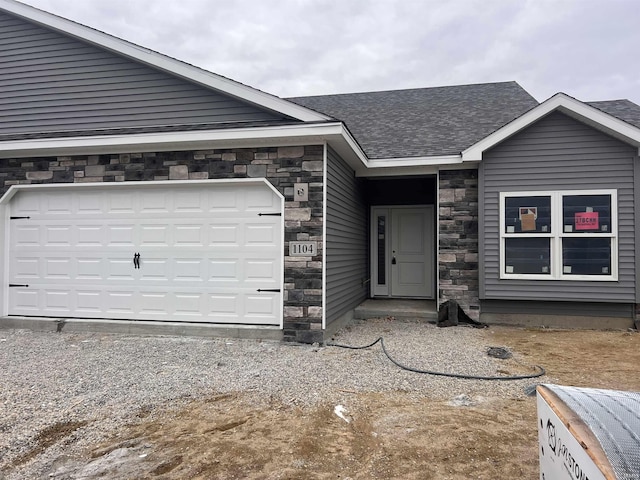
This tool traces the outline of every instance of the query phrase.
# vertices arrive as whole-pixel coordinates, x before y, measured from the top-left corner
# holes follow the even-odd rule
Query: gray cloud
[[[636,60],[640,47],[639,10],[636,0],[419,0],[270,0],[182,0],[178,2],[165,0],[23,0],[28,4],[79,22],[279,96],[294,96],[515,80],[541,101],[560,91],[585,101],[624,98],[640,103],[640,75]]]

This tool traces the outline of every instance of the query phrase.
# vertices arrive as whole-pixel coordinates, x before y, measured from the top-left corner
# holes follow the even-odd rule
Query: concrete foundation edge
[[[534,327],[544,327],[570,329],[618,330],[623,329],[634,328],[634,320],[630,318],[612,317],[598,317],[555,315],[523,314],[493,314],[481,313],[480,317],[480,321],[490,324],[515,326]]]
[[[283,337],[282,329],[276,327],[198,324],[181,322],[156,322],[144,321],[64,319],[28,317],[1,317],[0,322],[0,329],[25,329],[46,332],[83,333],[103,333],[143,335],[193,336],[219,338],[239,338],[282,341]]]

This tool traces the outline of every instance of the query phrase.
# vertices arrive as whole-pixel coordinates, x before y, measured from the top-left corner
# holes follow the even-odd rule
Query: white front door
[[[372,211],[372,296],[417,298],[434,298],[433,280],[434,276],[433,267],[433,206],[406,207],[374,207]]]
[[[238,182],[210,181],[205,183],[189,182],[184,183],[100,185],[81,188],[28,188],[18,191],[9,204],[9,315],[276,325],[281,324],[283,235],[281,196],[264,182]]]

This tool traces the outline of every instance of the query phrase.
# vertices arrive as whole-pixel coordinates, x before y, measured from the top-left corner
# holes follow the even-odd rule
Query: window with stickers
[[[617,280],[617,192],[613,190],[582,190],[575,191],[517,192],[500,194],[500,260],[501,278],[572,280]]]

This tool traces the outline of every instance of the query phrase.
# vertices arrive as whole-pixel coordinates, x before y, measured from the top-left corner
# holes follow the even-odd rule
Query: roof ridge
[[[328,97],[348,96],[361,95],[366,95],[382,93],[395,93],[399,92],[422,91],[426,90],[449,89],[465,87],[511,84],[517,85],[522,88],[517,81],[513,80],[508,81],[488,82],[471,83],[469,84],[443,85],[426,87],[417,87],[402,89],[374,90],[370,91],[337,93],[301,96],[283,97],[286,100],[290,99],[303,98]]]

